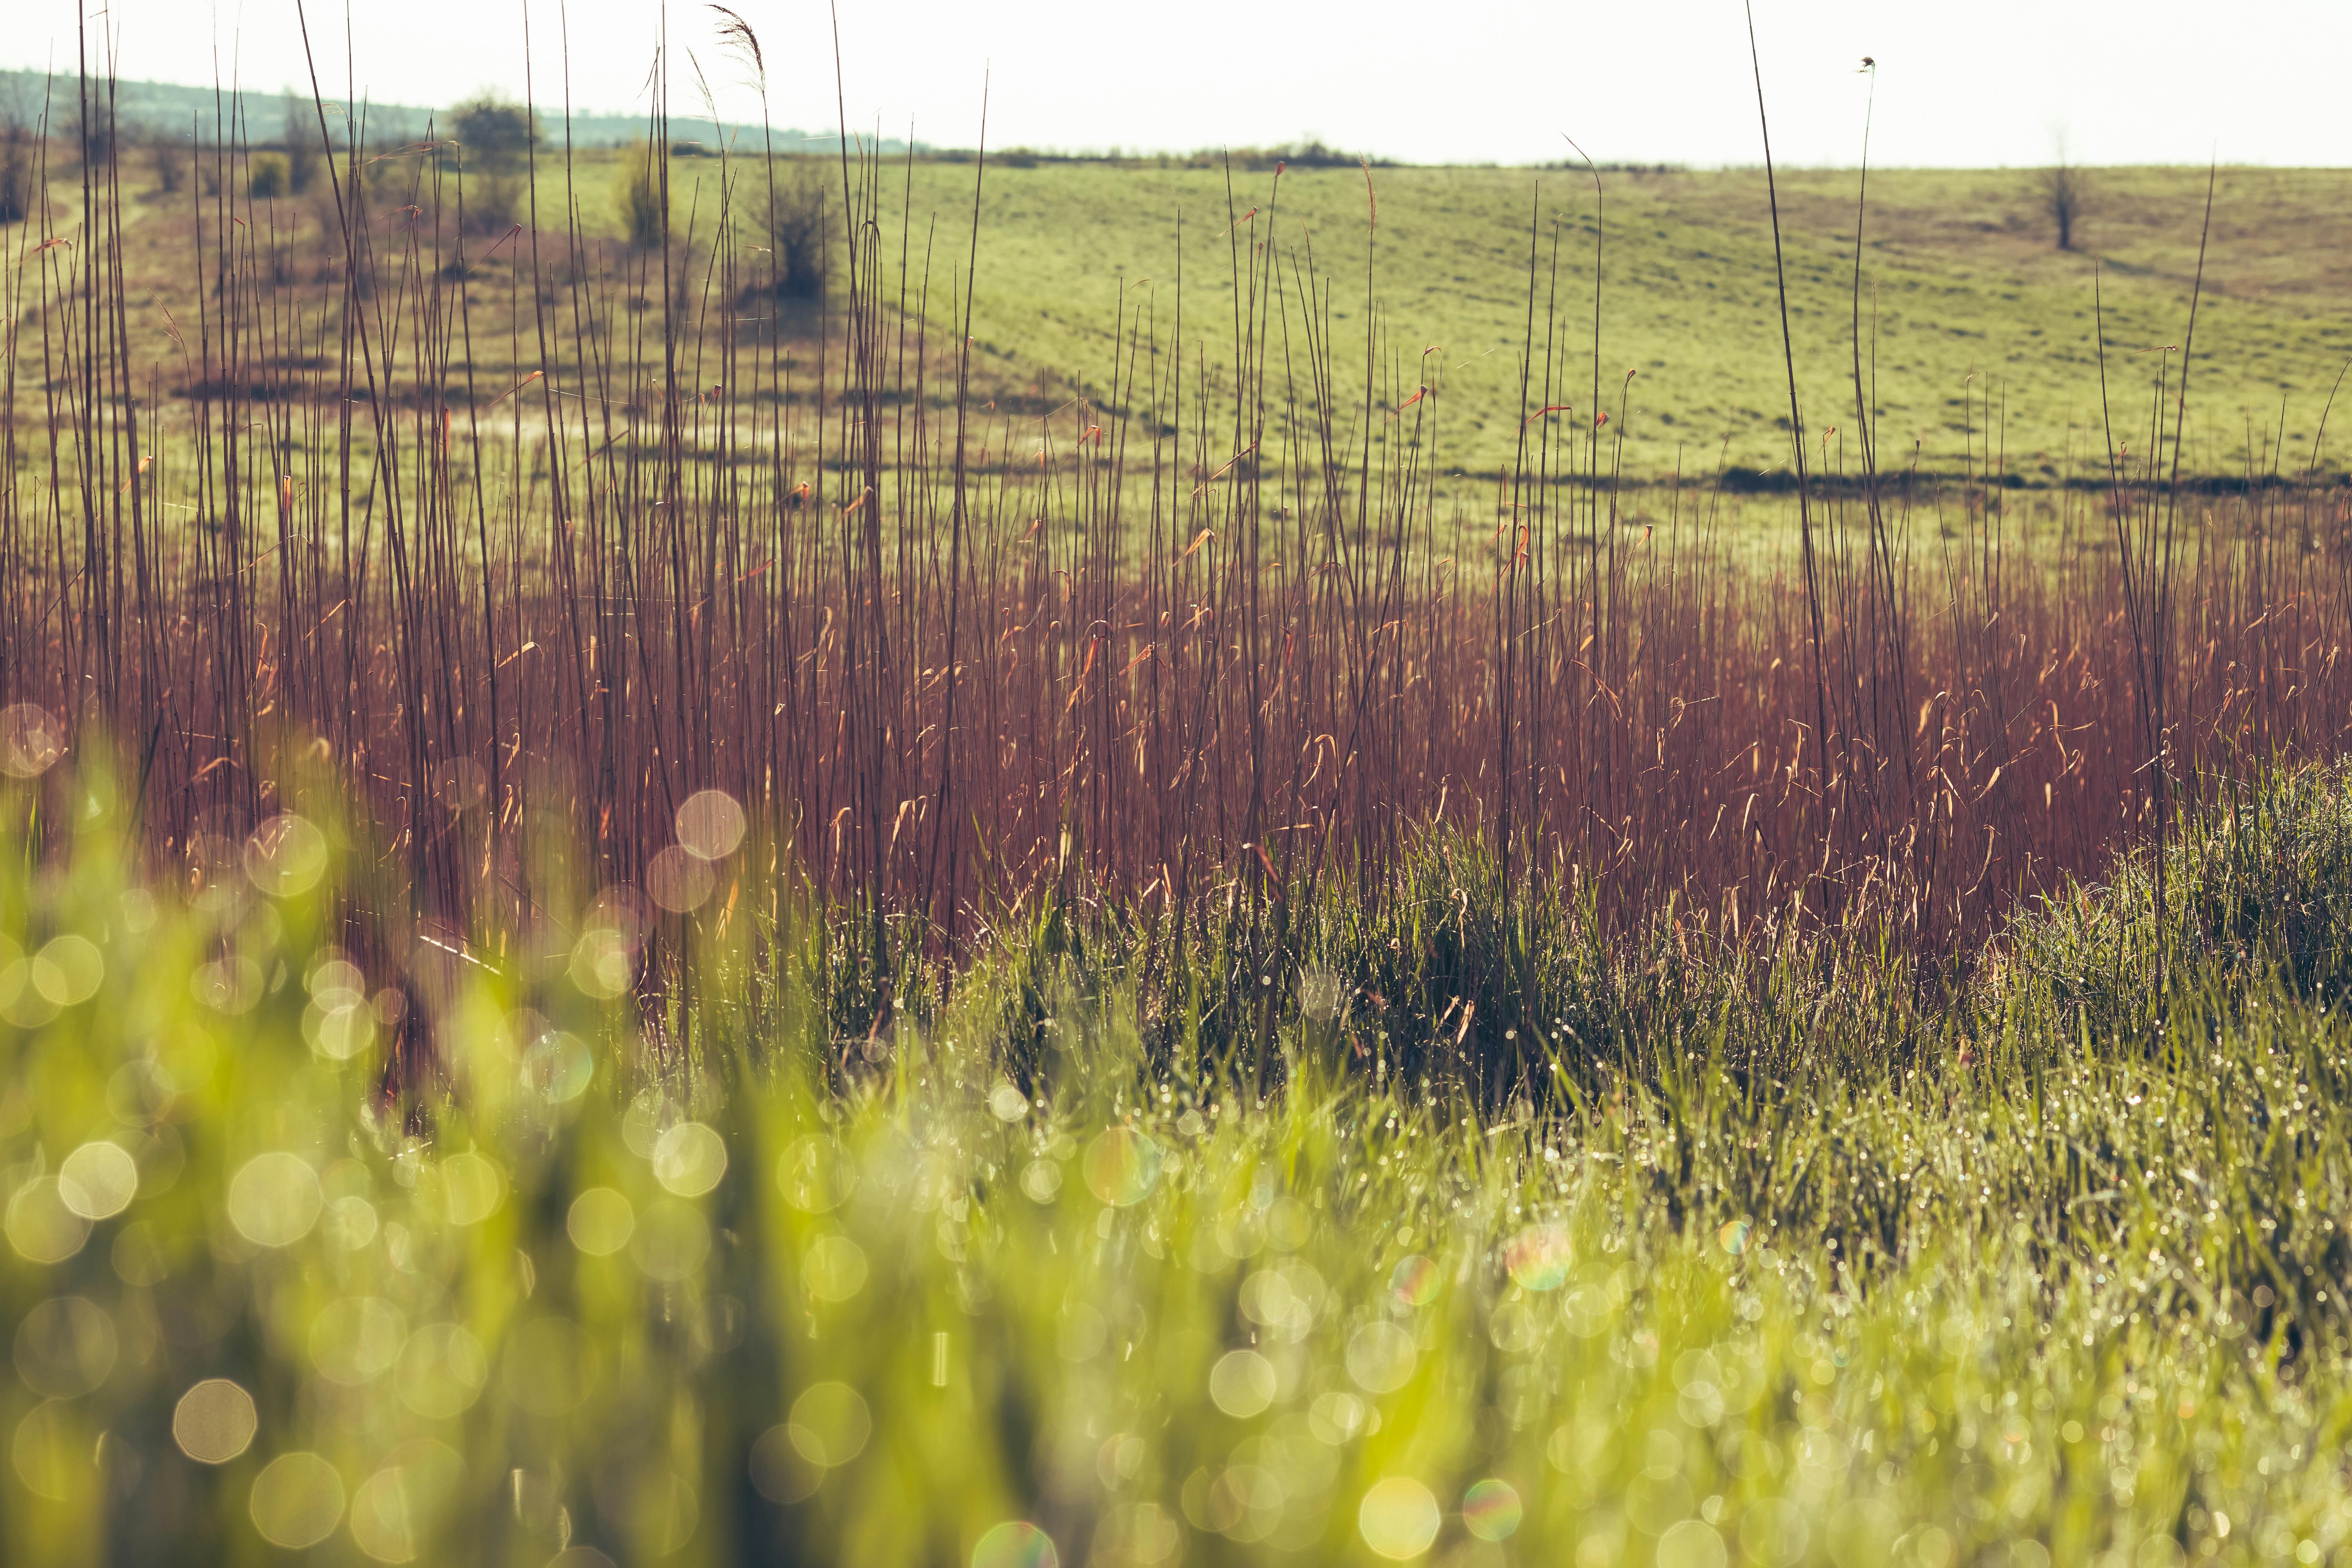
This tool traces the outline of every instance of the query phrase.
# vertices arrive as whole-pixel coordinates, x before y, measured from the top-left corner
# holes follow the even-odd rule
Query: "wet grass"
[[[1237,1088],[1193,1031],[1149,1016],[1109,948],[1020,940],[884,1029],[844,1027],[812,977],[811,932],[697,917],[698,995],[688,1028],[612,998],[631,962],[626,929],[590,914],[391,990],[327,947],[337,833],[279,829],[191,889],[137,885],[102,782],[45,780],[72,824],[29,858],[31,792],[15,785],[0,984],[0,1131],[11,1190],[0,1281],[14,1337],[8,1554],[22,1562],[214,1562],[309,1544],[319,1560],[512,1563],[681,1561],[1145,1562],[2001,1563],[2333,1560],[2348,1515],[2335,1424],[2348,1389],[2343,1291],[2352,1283],[2352,1033],[2331,1001],[2340,935],[2289,900],[2246,905],[2220,867],[2299,865],[2352,822],[2344,774],[2287,778],[2182,837],[2179,907],[2238,911],[2160,1000],[2121,974],[2098,1009],[2080,1003],[2081,929],[2151,942],[2130,873],[2017,932],[1970,997],[1916,1004],[1899,964],[1856,971],[1798,942],[1749,968],[1674,942],[1591,951],[1542,1042],[1569,1093],[1486,1110],[1463,1073],[1391,1068],[1398,1040],[1336,949],[1280,1006],[1278,1092]],[[423,1041],[430,1068],[395,1088],[394,1050]]]

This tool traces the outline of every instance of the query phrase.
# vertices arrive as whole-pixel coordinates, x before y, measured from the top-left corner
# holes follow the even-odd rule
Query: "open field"
[[[1611,175],[1598,423],[1579,176],[1440,170],[1361,170],[1235,174],[1166,166],[992,169],[971,231],[971,163],[792,164],[721,191],[718,159],[598,153],[572,165],[352,151],[297,195],[283,152],[240,150],[160,197],[139,160],[77,167],[50,144],[47,205],[8,232],[6,489],[0,492],[0,1317],[1,1552],[8,1561],[516,1564],[1577,1563],[1577,1568],[2032,1568],[2352,1561],[2351,1245],[2352,486],[2310,456],[2338,354],[2336,174],[2224,174],[2200,285],[2202,175],[2110,171],[2084,236],[2112,254],[2105,419],[2081,269],[2016,218],[2023,176],[1887,174],[1872,184],[1879,398],[1855,407],[1846,175],[1783,174],[1790,353],[1757,174]],[[1787,377],[1806,399],[1815,482],[1783,488]]]
[[[1381,412],[1433,384],[1441,468],[1489,478],[1510,469],[1518,441],[1533,237],[1538,314],[1549,314],[1523,407],[1566,404],[1593,413],[1594,184],[1583,171],[1376,168],[1377,239],[1367,257],[1366,174],[1349,168],[1234,172],[1149,166],[1034,163],[986,171],[974,308],[975,386],[1034,415],[1082,396],[1140,412],[1141,398],[1107,395],[1118,336],[1146,321],[1163,359],[1181,342],[1215,374],[1235,363],[1234,217],[1257,210],[1236,232],[1277,247],[1284,289],[1328,288],[1328,356],[1339,385],[1363,388],[1370,285]],[[2089,170],[2093,198],[2074,252],[2057,250],[2031,171],[1877,171],[1870,178],[1861,317],[1883,468],[1950,477],[1993,472],[2031,483],[2102,483],[2105,462],[2092,272],[2101,272],[2116,427],[2144,440],[2158,361],[2171,368],[2198,267],[2205,170]],[[1762,172],[1607,173],[1598,401],[1623,434],[1622,473],[1635,480],[1788,468],[1787,406]],[[2220,170],[2194,371],[2187,470],[2224,479],[2301,475],[2315,460],[2340,474],[2352,458],[2314,450],[2329,395],[2352,347],[2338,303],[2347,287],[2352,178],[2341,170]],[[1854,173],[1783,171],[1782,201],[1801,392],[1812,427],[1853,429]],[[892,235],[887,297],[951,296],[971,238],[972,164],[924,160],[887,169],[877,195]],[[162,308],[194,319],[186,259],[197,197],[164,198],[135,162],[126,169],[125,262],[142,355],[167,359]],[[551,145],[540,178],[541,224],[559,232],[573,208],[583,235],[617,239],[627,153],[583,149],[567,173]],[[679,158],[671,169],[683,274],[707,265],[721,175],[718,159]],[[331,250],[332,207],[321,184],[306,197],[263,205],[255,217],[302,274]],[[446,226],[427,238],[450,258],[466,245],[485,298],[514,286],[522,247],[491,234],[463,240]],[[383,209],[418,200],[423,161],[394,157],[372,168]],[[526,360],[518,344],[485,342],[475,362],[488,384]],[[738,207],[765,204],[759,162],[732,160]],[[70,233],[79,200],[68,170],[51,185],[58,233]],[[814,323],[787,322],[804,374],[814,377]],[[840,169],[815,158],[794,165],[828,179],[838,213]],[[1828,466],[1859,467],[1831,437]]]

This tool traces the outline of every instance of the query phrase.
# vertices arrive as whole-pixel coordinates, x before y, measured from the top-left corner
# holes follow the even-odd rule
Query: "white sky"
[[[992,72],[989,142],[1066,149],[1178,149],[1272,142],[1316,133],[1338,146],[1413,161],[1538,162],[1563,156],[1565,131],[1598,159],[1712,164],[1759,160],[1755,104],[1740,0],[1467,0],[1279,5],[1262,0],[1198,0],[1175,7],[1117,0],[841,0],[844,70],[851,123],[962,146],[977,137],[983,68]],[[2062,129],[2077,161],[2352,164],[2352,116],[2343,112],[2340,74],[2352,58],[2352,0],[1756,0],[1777,157],[1787,163],[1852,164],[1858,153],[1866,79],[1855,68],[1864,53],[1880,61],[1874,163],[1964,165],[2042,163]],[[522,0],[349,0],[359,89],[377,101],[445,105],[486,86],[520,95],[524,72]],[[291,0],[112,0],[99,25],[117,30],[123,77],[205,85],[216,44],[222,69],[265,91],[306,80]],[[572,0],[568,11],[573,103],[600,112],[637,110],[662,12],[646,0]],[[835,123],[832,38],[821,6],[739,0],[766,49],[775,121],[815,130]],[[0,65],[72,66],[74,0],[11,0]],[[672,4],[673,115],[686,112],[684,51],[698,55],[730,117],[756,118],[756,100],[722,84],[741,75],[719,58],[707,6]],[[560,96],[559,14],[555,0],[533,0],[531,17],[540,101]],[[331,0],[313,0],[310,24],[329,92],[342,91],[345,17]]]

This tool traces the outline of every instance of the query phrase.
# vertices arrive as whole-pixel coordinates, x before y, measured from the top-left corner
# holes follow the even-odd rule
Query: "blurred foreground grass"
[[[11,789],[0,898],[0,1312],[14,1371],[0,1391],[0,1557],[11,1563],[1542,1563],[1605,1565],[2318,1562],[2352,1557],[2345,1290],[2352,1282],[2352,1026],[2330,1003],[2352,812],[2344,773],[2288,776],[2203,824],[2175,856],[2177,983],[2156,1022],[2145,864],[2025,920],[1956,1002],[1907,1004],[1906,982],[1798,945],[1744,965],[1655,942],[1591,953],[1548,1037],[1559,1110],[1492,1110],[1441,1070],[1388,1071],[1355,957],[1330,930],[1279,1029],[1283,1089],[1263,1101],[1148,1042],[1118,962],[1013,948],[891,1029],[841,1034],[797,961],[767,986],[745,978],[754,942],[796,954],[793,933],[697,916],[691,1029],[626,1002],[635,928],[600,905],[509,952],[455,963],[435,993],[383,984],[330,946],[334,832],[283,818],[175,891],[134,881],[103,780],[58,773]],[[388,1093],[387,1049],[425,1040],[436,1061],[417,1095]]]

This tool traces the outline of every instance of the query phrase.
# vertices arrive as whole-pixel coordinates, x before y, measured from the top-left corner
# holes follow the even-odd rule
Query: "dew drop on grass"
[[[95,995],[103,979],[106,965],[100,950],[85,937],[68,932],[50,941],[31,959],[28,977],[33,987],[47,1003],[61,1008],[79,1005]]]
[[[698,1273],[709,1255],[712,1243],[709,1223],[696,1206],[674,1198],[665,1198],[648,1205],[640,1218],[630,1242],[630,1256],[646,1278],[664,1284],[677,1284]]]
[[[586,1090],[594,1077],[594,1059],[588,1047],[575,1036],[563,1031],[549,1030],[539,1035],[525,1050],[520,1068],[524,1083],[552,1104],[568,1104]]]
[[[1425,1256],[1413,1254],[1401,1260],[1392,1270],[1390,1280],[1390,1291],[1401,1304],[1416,1309],[1427,1305],[1436,1295],[1440,1283],[1440,1272],[1436,1264]]]
[[[1720,1535],[1710,1526],[1699,1519],[1685,1519],[1669,1527],[1658,1540],[1655,1561],[1659,1568],[1725,1568],[1729,1555]],[[1866,1552],[1863,1554],[1871,1560],[1885,1561],[1886,1553]]]
[[[1350,1378],[1370,1394],[1384,1394],[1401,1387],[1410,1380],[1417,1363],[1417,1351],[1410,1333],[1392,1322],[1378,1321],[1362,1326],[1350,1337],[1346,1352],[1346,1363]]]
[[[626,1245],[635,1227],[635,1212],[627,1197],[611,1187],[598,1186],[583,1190],[573,1201],[567,1215],[567,1231],[576,1248],[588,1256],[607,1257],[618,1252]]]
[[[973,1547],[971,1561],[971,1568],[1058,1568],[1058,1555],[1052,1539],[1039,1527],[1024,1520],[1002,1522],[982,1534]]]
[[[363,1553],[379,1562],[394,1564],[408,1563],[417,1556],[425,1531],[422,1500],[404,1467],[390,1466],[377,1470],[360,1485],[351,1500],[350,1533]]]
[[[1025,1195],[1038,1205],[1048,1205],[1055,1201],[1063,1182],[1063,1173],[1059,1165],[1050,1159],[1040,1158],[1031,1161],[1024,1170],[1021,1179],[1021,1188]]]
[[[51,1400],[37,1405],[16,1426],[10,1453],[16,1475],[29,1492],[51,1501],[68,1501],[88,1494],[97,1479],[91,1438],[76,1419],[76,1406]]]
[[[119,1345],[113,1321],[104,1309],[80,1296],[62,1296],[43,1300],[27,1311],[18,1324],[14,1343],[14,1363],[20,1380],[35,1394],[52,1399],[75,1399],[100,1387],[112,1371]]]
[[[1443,1520],[1434,1496],[1424,1484],[1411,1477],[1399,1476],[1384,1479],[1368,1490],[1359,1508],[1359,1529],[1368,1546],[1379,1555],[1401,1562],[1420,1555],[1433,1542]]]
[[[777,1180],[784,1198],[797,1209],[813,1214],[829,1212],[847,1200],[857,1185],[857,1168],[848,1153],[829,1139],[812,1134],[799,1139],[787,1149],[778,1163]]]
[[[746,1466],[754,1489],[773,1504],[789,1505],[804,1500],[815,1491],[829,1473],[825,1468],[810,1463],[794,1446],[788,1424],[780,1423],[765,1430],[752,1445]]]
[[[316,1222],[324,1203],[316,1172],[299,1156],[283,1151],[262,1153],[247,1162],[230,1182],[226,1206],[231,1223],[245,1238],[263,1247],[284,1247],[300,1240]]]
[[[635,976],[635,946],[627,935],[619,930],[603,927],[587,930],[574,944],[567,972],[574,985],[587,997],[604,1000],[617,998],[627,992]]]
[[[1501,1542],[1514,1533],[1522,1521],[1523,1508],[1517,1491],[1506,1481],[1491,1478],[1474,1483],[1465,1493],[1461,1511],[1465,1528],[1470,1534],[1485,1542]]]
[[[9,1200],[5,1215],[5,1230],[12,1248],[28,1262],[46,1265],[61,1262],[79,1252],[88,1237],[90,1222],[72,1211],[63,1199],[58,1181],[53,1177],[37,1177],[18,1188]]]
[[[37,777],[57,763],[65,753],[64,730],[44,708],[29,703],[0,708],[0,771],[18,779]]]
[[[811,1294],[818,1300],[832,1302],[845,1301],[855,1297],[864,1287],[869,1269],[863,1249],[848,1237],[835,1235],[821,1237],[810,1247],[803,1259],[803,1276]]]
[[[1308,1428],[1318,1440],[1335,1447],[1344,1445],[1364,1430],[1367,1424],[1367,1410],[1363,1402],[1352,1394],[1335,1391],[1318,1395],[1309,1407]]]
[[[707,861],[720,859],[739,847],[746,833],[746,818],[742,807],[727,793],[715,789],[698,792],[680,805],[676,816],[675,829],[679,847]]]
[[[173,1409],[173,1433],[175,1443],[189,1458],[206,1465],[223,1465],[245,1453],[257,1430],[257,1415],[252,1397],[236,1382],[219,1377],[197,1382],[184,1394]]]
[[[1565,1228],[1554,1223],[1524,1227],[1506,1248],[1506,1264],[1513,1281],[1527,1290],[1540,1292],[1557,1289],[1566,1282],[1573,1250]]]
[[[258,1533],[270,1543],[289,1551],[302,1550],[320,1542],[331,1533],[341,1518],[345,1495],[341,1477],[332,1466],[315,1453],[298,1451],[278,1456],[255,1479],[248,1500],[248,1510]]]
[[[675,844],[656,854],[646,867],[645,876],[647,894],[660,908],[680,915],[697,910],[709,900],[716,888],[716,876],[709,860]]]
[[[871,1432],[871,1417],[866,1400],[856,1389],[838,1382],[824,1382],[811,1385],[793,1401],[787,1425],[787,1436],[794,1450],[811,1465],[823,1468],[837,1468],[856,1458],[864,1450]]]
[[[1255,1351],[1242,1349],[1227,1352],[1213,1364],[1208,1383],[1212,1400],[1222,1412],[1237,1419],[1249,1419],[1264,1412],[1273,1403],[1278,1381],[1272,1363]]]
[[[308,891],[320,881],[328,868],[328,843],[320,829],[302,816],[287,812],[264,822],[246,841],[242,858],[247,875],[256,888],[273,898],[291,898]]]
[[[1129,1206],[1144,1200],[1157,1183],[1165,1155],[1158,1143],[1148,1135],[1133,1128],[1113,1126],[1097,1136],[1088,1145],[1082,1159],[1086,1184],[1100,1203],[1115,1207]]]
[[[729,1155],[724,1141],[716,1131],[698,1121],[681,1121],[662,1133],[654,1143],[650,1162],[656,1181],[667,1191],[681,1197],[698,1197],[715,1188],[729,1165]]]
[[[338,1197],[327,1205],[323,1233],[329,1243],[341,1251],[358,1251],[373,1240],[380,1228],[379,1219],[373,1205],[365,1198],[355,1194]]]
[[[488,1379],[488,1359],[479,1342],[464,1326],[448,1322],[425,1324],[410,1335],[399,1359],[399,1391],[402,1401],[414,1412],[429,1419],[448,1419],[472,1407]]]
[[[330,1303],[313,1320],[309,1337],[310,1355],[320,1376],[331,1383],[356,1388],[373,1381],[393,1367],[407,1337],[406,1316],[390,1302],[373,1296],[349,1296]]]
[[[451,1225],[462,1227],[473,1226],[493,1215],[504,1201],[505,1178],[498,1164],[477,1153],[460,1152],[441,1163],[439,1167],[441,1200],[444,1216]]]

